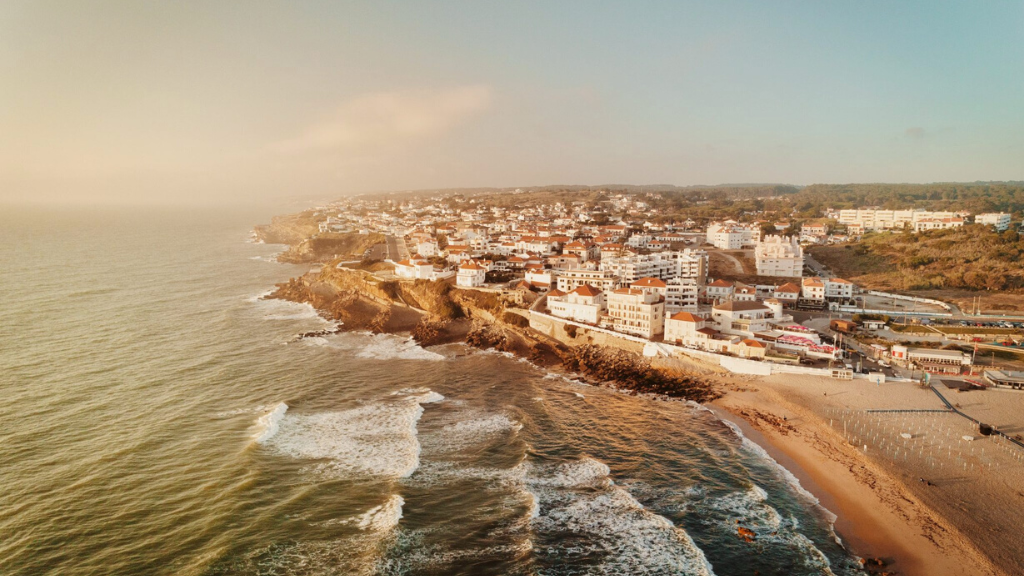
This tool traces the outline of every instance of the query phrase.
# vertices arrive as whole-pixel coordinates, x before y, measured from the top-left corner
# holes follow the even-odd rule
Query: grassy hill
[[[827,266],[840,276],[872,289],[911,291],[944,289],[1018,291],[1024,290],[1024,269],[1021,265],[1021,257],[1024,252],[1024,239],[1014,230],[996,234],[989,226],[973,225],[955,229],[930,231],[917,234],[907,233],[876,233],[865,235],[860,242],[835,246],[815,246],[809,250],[816,260]]]

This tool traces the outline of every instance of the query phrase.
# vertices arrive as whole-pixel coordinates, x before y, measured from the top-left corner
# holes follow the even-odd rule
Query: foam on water
[[[311,414],[290,413],[280,420],[278,432],[264,444],[283,454],[299,459],[317,461],[306,468],[311,472],[335,478],[359,476],[408,477],[419,467],[420,444],[417,437],[417,424],[424,411],[423,405],[443,400],[443,396],[428,390],[420,393],[397,396],[346,410]]]
[[[389,530],[397,526],[402,516],[402,508],[404,504],[404,499],[398,495],[393,495],[385,502],[369,510],[358,518],[357,525],[360,529],[367,530],[371,530],[381,532]]]
[[[278,404],[269,412],[260,417],[257,421],[257,432],[253,437],[256,443],[263,444],[272,438],[278,432],[280,420],[284,417],[288,407],[284,402]]]
[[[369,340],[356,355],[361,358],[383,360],[392,360],[396,359],[409,360],[419,360],[436,361],[443,360],[447,357],[440,354],[426,350],[420,346],[411,338],[405,338],[388,334],[375,334],[369,336]]]
[[[538,500],[537,510],[531,510],[532,525],[538,536],[535,548],[538,557],[594,567],[587,573],[605,574],[674,573],[712,576],[714,571],[704,554],[684,530],[675,526],[670,520],[645,508],[628,491],[611,481],[607,465],[590,458],[584,458],[578,461],[551,466],[532,467],[526,482],[531,494]]]
[[[837,518],[835,514],[820,504],[818,498],[804,488],[798,479],[787,469],[771,457],[762,447],[745,436],[737,425],[726,419],[720,420],[740,438],[742,447],[759,458],[770,464],[793,489],[797,493],[820,509],[833,525]]]

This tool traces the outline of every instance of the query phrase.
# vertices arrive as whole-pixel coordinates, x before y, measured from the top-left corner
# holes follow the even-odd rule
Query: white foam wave
[[[602,574],[673,573],[712,576],[713,569],[703,553],[684,530],[675,526],[670,520],[645,508],[627,490],[611,482],[607,465],[589,458],[575,462],[538,468],[526,479],[530,490],[538,499],[537,509],[530,512],[534,529],[542,537],[537,553],[570,562],[585,559],[600,559],[602,563],[593,572]]]
[[[280,420],[278,432],[265,443],[270,447],[293,458],[317,461],[306,468],[310,472],[335,478],[359,476],[409,477],[419,466],[420,444],[417,437],[417,424],[424,411],[423,404],[440,401],[444,397],[429,390],[418,394],[396,397],[346,410],[311,414],[289,414]]]
[[[742,447],[770,464],[793,489],[797,493],[820,509],[832,525],[837,519],[835,514],[820,504],[819,499],[803,487],[798,478],[768,454],[765,449],[745,436],[740,428],[734,423],[725,419],[720,420],[740,438]]]
[[[765,490],[755,484],[745,491],[740,491],[709,500],[698,514],[709,522],[719,522],[721,527],[731,531],[740,526],[750,529],[756,534],[755,543],[760,546],[778,546],[794,550],[801,558],[805,566],[823,575],[833,575],[830,562],[821,550],[816,547],[812,541],[799,531],[799,521],[794,517],[785,518],[772,506],[768,503],[768,495]]]
[[[271,411],[258,418],[257,425],[258,432],[253,437],[256,443],[263,444],[273,437],[278,432],[280,420],[284,417],[288,407],[283,401],[274,407]]]
[[[404,500],[400,495],[393,495],[385,502],[369,510],[358,518],[357,525],[361,530],[370,530],[381,532],[389,530],[397,526],[402,516]]]
[[[435,361],[444,360],[445,356],[422,348],[411,338],[404,338],[387,334],[378,334],[370,336],[370,342],[363,347],[356,355],[361,358],[384,360],[402,359],[407,360],[420,360]]]

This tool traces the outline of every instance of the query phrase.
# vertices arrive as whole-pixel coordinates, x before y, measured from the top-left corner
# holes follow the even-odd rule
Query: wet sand
[[[916,473],[925,474],[909,465],[900,473],[868,456],[845,440],[842,435],[830,426],[824,415],[837,406],[858,407],[865,402],[869,404],[932,407],[933,393],[907,386],[862,391],[863,395],[852,394],[854,384],[824,378],[777,376],[756,380],[733,379],[731,383],[737,388],[712,404],[720,415],[738,424],[744,432],[797,477],[807,489],[821,500],[822,505],[837,515],[836,531],[853,552],[866,559],[883,559],[884,567],[872,566],[873,571],[916,576],[1006,575],[1014,573],[1010,556],[1011,570],[1002,570],[980,551],[973,539],[966,537],[961,523],[952,515],[942,516],[929,504],[943,501],[932,497],[925,503],[906,483]],[[933,490],[923,485],[917,490]]]

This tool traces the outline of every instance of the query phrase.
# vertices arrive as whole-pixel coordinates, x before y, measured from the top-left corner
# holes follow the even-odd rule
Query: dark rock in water
[[[308,338],[324,337],[341,333],[343,331],[340,325],[338,325],[332,329],[325,329],[306,332],[296,336],[293,341],[296,341]]]

